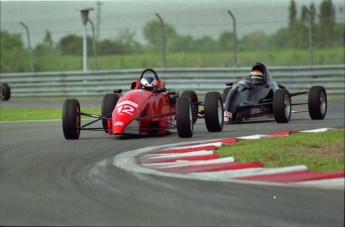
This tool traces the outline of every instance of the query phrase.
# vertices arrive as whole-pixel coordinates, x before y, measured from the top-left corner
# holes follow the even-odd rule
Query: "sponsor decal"
[[[226,122],[230,122],[230,120],[232,117],[232,113],[228,111],[225,111],[224,114],[224,121]]]
[[[122,122],[116,122],[115,121],[114,126],[124,126],[124,123]]]
[[[225,117],[232,118],[232,113],[228,111],[225,111],[224,114]]]

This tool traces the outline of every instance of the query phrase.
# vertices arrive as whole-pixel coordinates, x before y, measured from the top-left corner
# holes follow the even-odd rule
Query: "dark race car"
[[[279,123],[287,123],[290,119],[292,111],[292,105],[308,105],[308,111],[311,119],[318,120],[324,119],[327,111],[327,97],[325,88],[321,86],[313,86],[307,91],[291,93],[283,86],[273,81],[265,64],[258,62],[252,68],[248,78],[240,81],[235,84],[231,83],[227,83],[223,93],[224,107],[224,119],[225,123],[235,123],[261,117],[274,117],[275,121]],[[308,94],[308,102],[302,103],[291,103],[291,97],[303,94]]]
[[[89,130],[104,131],[110,135],[160,135],[170,133],[170,129],[177,129],[179,137],[192,137],[193,133],[193,126],[198,118],[204,118],[208,131],[213,132],[218,132],[222,130],[224,122],[222,98],[220,92],[207,92],[204,102],[199,102],[195,91],[184,91],[181,96],[176,92],[167,91],[163,83],[153,69],[146,69],[142,73],[139,79],[132,83],[129,91],[123,93],[122,90],[116,90],[112,93],[106,94],[103,98],[101,115],[89,114],[81,111],[78,99],[68,99],[64,102],[62,114],[62,126],[65,139],[78,139],[80,135],[80,130]],[[91,117],[97,119],[82,125],[81,123],[81,116]],[[89,126],[99,121],[103,122],[101,126],[93,127]],[[199,112],[199,105],[204,106],[204,113]]]

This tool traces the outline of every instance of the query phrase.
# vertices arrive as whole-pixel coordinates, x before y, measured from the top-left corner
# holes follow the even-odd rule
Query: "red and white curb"
[[[172,177],[188,178],[204,180],[225,181],[237,181],[249,183],[270,184],[302,186],[324,187],[338,189],[344,189],[345,185],[345,171],[331,172],[321,172],[311,171],[304,165],[270,168],[265,168],[263,163],[259,162],[251,162],[241,163],[235,162],[235,157],[230,157],[220,158],[215,152],[216,149],[224,144],[231,144],[243,139],[258,139],[276,136],[286,136],[297,132],[284,131],[263,135],[256,135],[216,140],[205,142],[194,142],[191,144],[174,144],[141,149],[121,154],[115,157],[114,161],[114,165],[127,170],[137,172],[141,172]],[[335,129],[323,128],[322,129],[308,130],[299,132],[322,132]]]

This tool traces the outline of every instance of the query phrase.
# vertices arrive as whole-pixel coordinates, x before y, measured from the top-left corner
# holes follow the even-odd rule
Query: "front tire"
[[[119,99],[120,98],[118,94],[109,93],[109,94],[104,95],[102,103],[102,117],[109,118],[111,118],[112,113]],[[106,119],[102,119],[102,124],[105,132],[108,133],[108,120]]]
[[[78,100],[76,99],[66,99],[63,105],[62,118],[62,124],[64,137],[67,139],[78,139],[80,135],[80,122],[81,124],[80,117],[80,105]]]
[[[192,108],[193,124],[195,124],[197,120],[198,116],[199,109],[199,105],[196,103],[198,103],[198,99],[197,95],[195,91],[191,91],[187,90],[182,93],[181,97],[189,97],[191,101]]]
[[[284,89],[277,89],[275,93],[273,99],[273,111],[274,117],[277,123],[288,123],[291,117],[291,99],[288,90]]]
[[[209,132],[218,132],[222,131],[224,124],[224,111],[222,97],[220,93],[218,92],[208,92],[205,97],[204,105],[204,109],[205,119],[206,126]]]
[[[176,108],[176,124],[177,130],[179,137],[184,138],[188,138],[192,137],[193,133],[193,119],[192,112],[191,101],[189,97],[181,97],[177,99]]]
[[[311,119],[316,120],[321,120],[325,118],[327,110],[327,97],[326,92],[324,87],[320,86],[312,86],[310,90],[308,96],[308,108]]]

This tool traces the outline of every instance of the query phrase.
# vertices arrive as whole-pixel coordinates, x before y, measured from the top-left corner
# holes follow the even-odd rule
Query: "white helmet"
[[[264,84],[264,76],[262,72],[258,70],[254,70],[250,72],[249,76],[249,80],[255,84]]]
[[[157,88],[157,80],[156,80],[154,75],[152,72],[152,75],[144,75],[140,81],[140,89],[143,89],[149,91],[155,91]],[[148,72],[144,73],[146,74],[150,74],[149,70]]]

